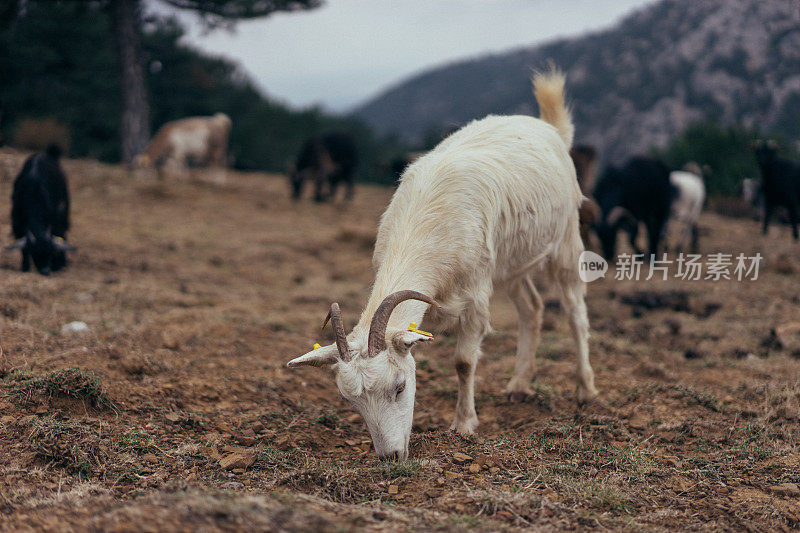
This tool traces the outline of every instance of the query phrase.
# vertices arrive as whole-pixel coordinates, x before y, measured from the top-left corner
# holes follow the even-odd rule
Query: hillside
[[[691,123],[708,117],[724,123],[736,122],[768,132],[776,131],[793,140],[800,140],[800,4],[795,0],[703,0],[664,0],[633,14],[608,30],[585,36],[448,65],[421,74],[388,90],[354,112],[381,132],[397,132],[408,141],[419,142],[430,129],[444,129],[488,114],[535,113],[529,80],[532,69],[544,67],[550,59],[567,71],[569,96],[572,102],[577,129],[577,142],[596,144],[607,158],[616,159],[660,145]]]

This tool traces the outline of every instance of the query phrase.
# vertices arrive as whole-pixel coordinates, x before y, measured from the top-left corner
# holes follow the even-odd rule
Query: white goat
[[[452,429],[469,435],[479,425],[474,404],[474,377],[482,340],[489,330],[489,302],[494,282],[505,282],[519,316],[519,336],[515,372],[505,391],[512,397],[529,394],[539,339],[543,305],[531,276],[543,267],[559,292],[571,324],[577,351],[577,399],[582,403],[597,396],[588,351],[588,319],[584,300],[585,286],[578,276],[578,260],[583,248],[579,233],[578,208],[582,200],[569,150],[574,128],[563,98],[564,75],[557,72],[536,75],[533,84],[543,120],[525,116],[492,116],[473,122],[456,132],[407,168],[379,227],[373,261],[377,272],[371,295],[357,325],[346,338],[337,303],[330,307],[336,342],[289,361],[288,365],[333,365],[339,391],[364,418],[379,457],[407,459],[415,392],[415,363],[410,351],[417,343],[430,341],[432,336],[416,329],[431,304],[433,320],[445,320],[459,332],[454,356],[460,386]]]
[[[673,249],[677,251],[697,251],[698,243],[698,223],[706,197],[705,185],[698,166],[690,163],[683,171],[674,171],[670,173],[670,183],[676,188],[676,195],[673,201],[667,230],[668,242],[673,245]],[[674,233],[678,234],[673,238],[668,238]]]

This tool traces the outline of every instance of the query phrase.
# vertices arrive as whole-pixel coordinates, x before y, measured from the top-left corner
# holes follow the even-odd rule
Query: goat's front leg
[[[324,191],[325,186],[327,181],[327,175],[323,172],[317,169],[314,176],[315,180],[314,185],[314,202],[323,202],[327,200],[327,196]]]
[[[762,235],[767,235],[770,219],[773,213],[774,207],[770,204],[765,202],[764,207],[764,215],[762,231]]]
[[[639,226],[638,222],[635,222],[626,229],[629,239],[629,243],[635,254],[639,255],[643,253],[638,247],[637,243],[636,243],[638,235],[639,230]]]
[[[481,354],[480,346],[486,329],[485,325],[474,315],[469,318],[462,318],[459,324],[458,339],[455,350],[455,365],[459,382],[458,396],[455,415],[453,422],[450,429],[462,434],[472,434],[478,425],[478,420],[474,403],[474,381],[476,366]]]

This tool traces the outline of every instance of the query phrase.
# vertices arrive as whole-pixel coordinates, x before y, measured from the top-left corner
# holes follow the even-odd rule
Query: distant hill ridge
[[[633,13],[608,30],[538,46],[459,62],[424,72],[392,88],[356,109],[354,113],[382,133],[395,132],[408,141],[419,142],[429,130],[449,128],[489,114],[536,114],[529,78],[533,69],[542,69],[550,59],[567,72],[567,89],[576,125],[576,142],[595,144],[607,160],[618,160],[663,144],[691,123],[710,117],[724,124],[735,122],[767,132],[776,131],[795,141],[800,140],[800,0],[664,0]]]

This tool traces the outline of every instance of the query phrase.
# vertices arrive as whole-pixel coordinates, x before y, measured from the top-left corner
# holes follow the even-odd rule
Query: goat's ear
[[[399,331],[392,336],[392,344],[396,352],[402,354],[408,353],[416,344],[421,343],[428,342],[433,340],[433,335],[423,333],[416,331]]]
[[[317,348],[307,353],[288,362],[286,366],[293,367],[306,365],[309,366],[324,366],[333,364],[339,361],[338,350],[335,344]]]

